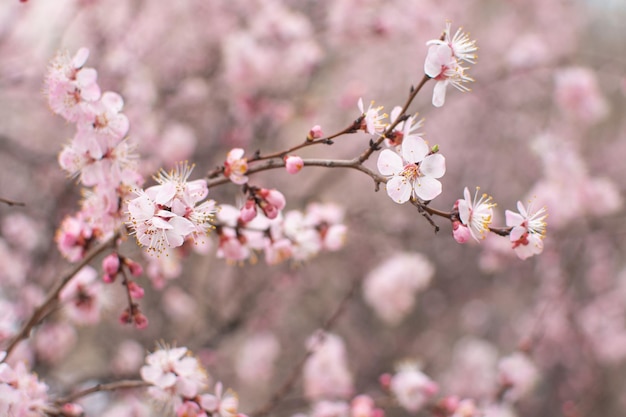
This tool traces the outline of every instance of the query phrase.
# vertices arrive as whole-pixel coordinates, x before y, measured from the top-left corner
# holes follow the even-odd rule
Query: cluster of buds
[[[103,279],[104,283],[114,283],[118,275],[122,276],[122,282],[126,289],[129,302],[129,306],[125,309],[119,319],[121,323],[126,324],[134,323],[136,328],[142,329],[147,327],[148,321],[145,315],[141,312],[138,304],[132,300],[138,300],[144,297],[144,289],[134,281],[129,278],[127,272],[134,277],[140,277],[143,273],[143,269],[141,265],[129,258],[123,257],[116,253],[112,253],[104,258],[102,262],[102,268],[104,272]]]

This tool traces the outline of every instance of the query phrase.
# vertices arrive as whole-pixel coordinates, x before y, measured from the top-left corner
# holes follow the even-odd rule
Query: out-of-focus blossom
[[[80,324],[94,324],[100,321],[100,315],[103,305],[103,287],[101,283],[97,278],[97,274],[96,270],[89,266],[85,266],[79,271],[61,291],[58,298],[64,303],[64,308],[66,313],[73,322]]]
[[[235,392],[230,389],[223,393],[223,386],[221,382],[217,382],[215,389],[215,394],[204,394],[200,396],[200,400],[199,402],[202,408],[217,417],[234,417],[238,415],[239,400]]]
[[[498,377],[501,385],[508,388],[505,394],[506,398],[513,402],[525,396],[533,389],[537,382],[539,377],[539,373],[536,367],[527,355],[520,352],[516,352],[506,357],[502,358],[498,364],[498,369],[499,373]]]
[[[402,253],[394,255],[371,271],[364,280],[363,289],[365,300],[375,311],[378,316],[389,324],[397,324],[412,310],[418,293],[425,290],[428,286],[435,272],[433,264],[424,256],[418,253]]]
[[[197,358],[190,355],[185,347],[177,348],[160,348],[146,357],[146,365],[140,369],[140,374],[143,380],[151,384],[148,390],[148,394],[157,401],[174,404],[174,409],[181,404],[184,398],[193,399],[202,389],[208,385],[208,378],[206,372],[201,366]]]
[[[316,125],[312,127],[307,135],[307,140],[311,141],[315,139],[318,139],[323,137],[323,133],[322,129],[320,125]]]
[[[266,382],[272,377],[274,362],[280,352],[280,343],[272,333],[266,332],[255,334],[248,338],[238,352],[235,369],[239,378],[250,384]]]
[[[404,138],[402,145],[402,156],[389,149],[385,149],[380,153],[377,164],[380,174],[390,177],[386,185],[387,192],[390,198],[397,203],[402,204],[416,197],[428,202],[442,193],[442,186],[439,180],[445,173],[445,157],[438,153],[430,154],[429,145],[421,138],[413,135]]]
[[[607,101],[602,94],[598,86],[595,73],[591,69],[580,67],[570,67],[558,71],[555,76],[555,100],[562,112],[577,121],[587,124],[592,124],[601,120],[607,116],[609,112],[609,107]]]
[[[354,390],[353,385],[353,378],[347,367],[347,354],[344,343],[340,337],[336,335],[328,333],[317,333],[309,338],[307,343],[310,349],[313,353],[307,360],[303,369],[303,375],[305,396],[309,399],[313,400],[335,398],[346,398],[352,394]]]
[[[37,353],[37,357],[48,364],[53,365],[57,363],[65,357],[74,347],[78,339],[76,330],[73,326],[64,322],[59,323],[46,323],[39,328],[36,334],[35,341],[35,348]]]
[[[393,375],[390,384],[390,389],[401,406],[410,412],[415,413],[422,409],[430,398],[436,394],[439,390],[438,385],[422,372],[421,372],[416,364],[408,363],[404,363],[400,368],[397,373]]]
[[[32,417],[44,416],[48,400],[48,386],[44,383],[40,381],[36,375],[28,370],[23,362],[19,362],[13,367],[5,363],[0,363],[0,415],[7,416]],[[4,360],[6,356],[6,352],[0,352],[0,361]]]
[[[547,216],[545,206],[536,211],[533,211],[532,204],[526,207],[519,200],[517,206],[519,213],[506,210],[506,225],[513,228],[510,233],[510,238],[514,251],[520,259],[526,259],[543,251],[543,238],[545,237],[546,227],[545,219]]]
[[[316,402],[313,407],[310,417],[350,417],[350,406],[344,401],[334,401],[322,400]]]

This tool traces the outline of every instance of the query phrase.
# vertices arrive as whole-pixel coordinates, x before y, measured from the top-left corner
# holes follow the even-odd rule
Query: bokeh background
[[[157,341],[189,347],[206,365],[213,378],[238,391],[243,413],[263,405],[306,352],[306,340],[324,323],[356,281],[357,288],[332,330],[345,344],[350,394],[367,393],[380,400],[389,415],[406,415],[380,388],[379,375],[393,372],[400,360],[415,360],[440,387],[439,394],[473,398],[480,404],[511,403],[493,416],[621,416],[626,408],[626,312],[625,227],[626,126],[623,118],[626,88],[626,3],[619,1],[511,0],[507,1],[353,0],[182,0],[173,2],[108,0],[5,1],[0,6],[0,197],[25,203],[25,207],[0,206],[0,340],[7,341],[67,265],[52,240],[61,219],[77,210],[81,189],[58,168],[57,154],[73,135],[73,127],[49,111],[42,89],[48,61],[61,49],[90,48],[89,66],[97,69],[101,88],[121,93],[145,177],[184,159],[196,164],[194,179],[223,163],[231,147],[274,152],[302,142],[312,125],[320,124],[326,134],[341,130],[358,117],[357,99],[374,100],[389,113],[422,78],[428,40],[439,37],[447,20],[469,32],[479,45],[478,62],[468,72],[476,80],[468,94],[450,90],[443,108],[431,106],[432,84],[427,84],[410,109],[425,118],[425,139],[439,146],[448,163],[442,193],[431,205],[449,211],[466,186],[489,193],[497,203],[495,224],[504,226],[504,210],[531,199],[550,210],[544,254],[524,262],[516,258],[506,238],[491,236],[480,244],[459,245],[452,239],[450,222],[437,219],[439,234],[411,205],[396,205],[361,172],[307,167],[295,176],[279,170],[254,175],[251,184],[281,189],[287,199],[287,209],[303,209],[312,201],[342,205],[349,232],[343,249],[305,262],[266,266],[262,257],[236,266],[215,257],[215,246],[205,254],[190,254],[157,289],[145,278],[147,294],[141,305],[151,324],[142,332],[117,323],[126,298],[120,286],[107,286],[101,322],[94,326],[68,326],[62,307],[21,346],[19,355],[60,395],[78,386],[135,375],[145,352],[153,350]],[[498,395],[498,360],[521,349],[532,361],[540,376],[528,391],[511,400]],[[338,138],[334,145],[304,149],[302,157],[353,158],[367,147],[369,135],[359,133]],[[83,402],[89,415],[132,415],[124,393],[92,395]],[[280,417],[309,412],[316,399],[301,381],[273,412]],[[209,191],[220,204],[241,204],[241,189],[233,184]],[[123,247],[124,254],[142,259],[131,238]],[[375,156],[366,164],[375,169]]]

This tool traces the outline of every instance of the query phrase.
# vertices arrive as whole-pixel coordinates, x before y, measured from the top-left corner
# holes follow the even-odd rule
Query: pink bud
[[[453,236],[456,241],[461,244],[465,243],[470,239],[471,235],[469,228],[461,223],[460,221],[453,221]]]
[[[302,170],[304,163],[301,157],[297,156],[285,156],[284,161],[285,159],[285,165],[287,172],[291,174],[295,174]]]
[[[62,406],[62,411],[65,416],[72,417],[76,416],[77,417],[82,415],[84,410],[83,409],[80,405],[72,403],[67,403]]]
[[[148,324],[148,320],[146,316],[141,313],[136,313],[133,317],[135,325],[136,328],[141,330],[147,328]]]
[[[321,127],[318,125],[314,125],[310,130],[306,138],[310,141],[323,137],[323,133]]]
[[[390,386],[392,378],[392,375],[388,373],[383,373],[385,374],[380,375],[379,380],[381,387],[388,390]]]
[[[104,274],[103,277],[103,281],[106,283],[113,283],[115,280],[116,275],[112,276],[107,274]]]
[[[256,203],[253,199],[248,199],[240,211],[240,217],[241,221],[246,222],[246,223],[251,221],[255,218],[257,214]]]
[[[261,192],[264,199],[269,203],[274,206],[280,211],[285,207],[286,203],[285,197],[282,193],[275,189],[262,189]]]
[[[434,382],[430,381],[424,386],[423,390],[426,395],[431,396],[436,395],[439,390],[439,385]]]
[[[136,299],[140,299],[144,297],[144,292],[143,288],[134,282],[133,281],[129,281],[127,285],[128,287],[129,292],[132,298]]]
[[[119,271],[120,266],[120,262],[119,257],[116,253],[112,253],[104,258],[102,262],[102,267],[105,273],[113,278],[116,276]]]
[[[132,276],[137,277],[141,276],[143,274],[143,270],[142,266],[138,263],[128,258],[124,258],[124,262],[125,264],[128,268]]]

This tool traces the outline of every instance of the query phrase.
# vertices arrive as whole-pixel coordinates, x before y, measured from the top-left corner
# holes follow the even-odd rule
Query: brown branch
[[[54,401],[58,406],[75,401],[77,399],[99,392],[120,390],[121,389],[127,389],[140,388],[150,386],[148,382],[141,380],[123,380],[110,383],[98,384],[94,386],[58,399]]]
[[[50,290],[42,303],[33,313],[30,318],[23,326],[17,335],[11,341],[6,349],[6,357],[3,359],[6,360],[19,342],[27,338],[32,328],[42,321],[53,309],[54,304],[58,301],[58,296],[62,290],[81,269],[92,261],[97,256],[107,249],[115,246],[115,241],[119,238],[119,233],[115,233],[112,237],[98,246],[61,278],[57,284]]]
[[[284,398],[293,388],[299,377],[306,362],[313,354],[315,350],[309,349],[297,363],[289,375],[280,387],[271,397],[266,404],[250,414],[256,417],[265,417],[275,408],[279,405]],[[350,288],[331,315],[327,318],[320,330],[326,332],[332,329],[345,310],[349,300],[353,297],[361,280],[357,278],[353,280]]]
[[[18,202],[10,200],[0,197],[0,203],[3,203],[8,205],[9,206],[20,206],[24,207],[25,205],[26,204],[22,202]]]

